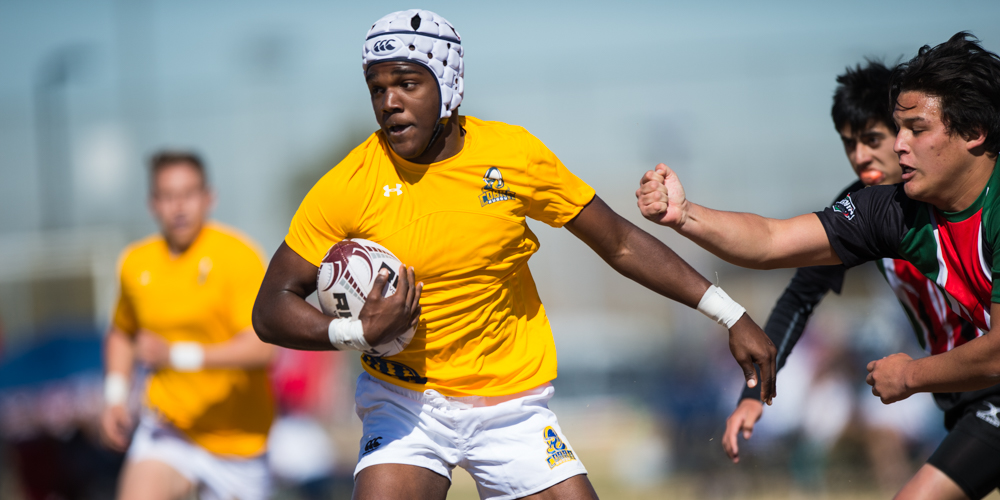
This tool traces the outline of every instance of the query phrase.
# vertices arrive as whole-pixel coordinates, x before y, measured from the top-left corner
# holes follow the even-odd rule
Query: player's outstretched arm
[[[593,200],[571,221],[566,225],[567,229],[589,246],[604,260],[621,274],[660,294],[693,308],[697,307],[710,286],[710,282],[701,275],[663,243],[638,228],[611,210],[599,197],[595,196]],[[775,347],[759,327],[745,313],[730,327],[730,349],[744,372],[748,385],[756,385],[758,381],[754,365],[761,367],[762,400],[769,402],[774,395]]]
[[[101,419],[101,432],[102,442],[111,449],[118,451],[124,451],[127,447],[133,427],[132,419],[127,406],[127,401],[131,376],[133,371],[134,351],[132,340],[126,333],[113,326],[108,332],[105,338],[104,348],[105,370],[105,405]]]
[[[331,317],[327,316],[304,300],[316,290],[317,268],[283,243],[270,261],[253,309],[253,327],[260,339],[271,344],[302,350],[334,350],[330,335]],[[382,297],[382,291],[388,278],[383,271],[376,277],[372,290],[359,315],[365,340],[372,346],[376,346],[400,336],[418,323],[420,312],[419,301],[422,285],[415,280],[413,268],[400,268],[397,291],[389,297]]]
[[[817,266],[798,269],[789,284],[776,303],[763,329],[774,345],[779,346],[776,356],[776,368],[779,373],[791,351],[803,333],[805,326],[815,307],[831,289],[839,292],[846,270],[845,266]],[[721,440],[724,450],[734,463],[739,463],[739,435],[748,441],[752,435],[756,423],[762,416],[762,408],[759,388],[744,388],[738,406],[726,421],[726,426]]]
[[[807,214],[785,220],[765,218],[755,214],[719,211],[700,206],[687,200],[682,186],[676,174],[665,165],[659,164],[655,169],[645,173],[636,192],[637,204],[644,217],[656,223],[670,227],[710,252],[732,264],[755,269],[768,269],[837,264],[842,263],[830,244],[822,224],[815,214]]]
[[[171,368],[186,371],[195,371],[203,369],[231,368],[246,369],[265,367],[272,361],[275,351],[274,346],[261,341],[250,327],[233,336],[229,341],[212,344],[205,344],[194,342],[179,342],[171,343],[156,333],[146,330],[141,330],[137,333],[135,343],[136,358],[147,366],[154,369]]]
[[[904,399],[917,392],[964,392],[986,388],[1000,383],[1000,324],[992,322],[990,332],[947,352],[914,360],[904,353],[897,353],[869,363],[867,381],[874,395],[880,397],[883,403],[888,404]],[[991,318],[1000,317],[1000,304],[992,303],[990,311]]]
[[[205,348],[204,361],[204,368],[258,368],[268,366],[274,358],[275,350],[274,346],[261,341],[250,327],[236,334],[229,342],[204,347]]]

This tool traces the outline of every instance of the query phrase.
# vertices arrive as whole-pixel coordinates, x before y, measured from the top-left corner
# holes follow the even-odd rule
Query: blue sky
[[[691,200],[713,207],[783,217],[821,209],[853,178],[828,115],[836,76],[868,56],[893,60],[912,57],[921,45],[940,43],[959,30],[972,30],[989,50],[1000,51],[1000,1],[854,1],[835,2],[428,2],[421,5],[448,18],[463,36],[466,58],[464,114],[521,125],[540,138],[614,209],[664,241],[763,320],[784,284],[782,272],[740,274],[667,230],[640,219],[632,196],[640,175],[661,160],[679,172]],[[248,232],[268,255],[281,243],[304,180],[318,177],[324,159],[341,155],[376,128],[361,72],[360,50],[367,28],[385,13],[417,6],[411,3],[301,0],[0,0],[0,240],[13,241],[39,228],[43,207],[57,207],[75,227],[108,227],[130,240],[155,230],[145,207],[145,160],[151,151],[165,146],[197,149],[206,157],[219,200],[215,218]],[[637,352],[659,352],[667,331],[686,332],[706,343],[711,336],[697,335],[714,325],[617,275],[568,232],[530,223],[542,242],[542,251],[531,259],[531,269],[551,319],[563,363],[630,362]],[[39,164],[38,99],[65,105],[66,140],[55,179],[46,182]],[[40,86],[42,69],[59,60],[66,61],[67,81],[53,87]],[[609,330],[619,335],[620,352],[605,347]]]
[[[785,216],[821,208],[851,177],[828,116],[835,75],[865,57],[910,58],[920,45],[939,43],[958,30],[971,29],[991,50],[1000,50],[997,2],[694,2],[524,2],[428,2],[423,5],[450,19],[463,36],[466,49],[466,96],[463,113],[526,126],[616,208],[635,220],[631,191],[641,173],[660,160],[677,168],[692,199],[714,206]],[[22,1],[0,0],[0,232],[29,230],[37,225],[39,181],[33,94],[41,65],[57,51],[69,51],[76,65],[65,88],[69,112],[71,205],[77,225],[116,224],[138,233],[152,228],[143,209],[143,157],[158,146],[196,147],[208,157],[220,193],[219,218],[245,228],[271,249],[280,241],[289,214],[286,185],[296,172],[338,147],[347,138],[375,129],[360,73],[360,48],[367,26],[386,13],[414,5],[393,2],[249,1]]]

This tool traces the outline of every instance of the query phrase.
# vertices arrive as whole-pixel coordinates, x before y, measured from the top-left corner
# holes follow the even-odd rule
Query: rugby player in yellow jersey
[[[260,341],[251,329],[251,306],[264,273],[263,263],[252,242],[237,232],[206,220],[214,201],[201,159],[191,153],[165,152],[152,157],[149,207],[160,227],[160,233],[134,243],[123,252],[120,263],[120,293],[106,344],[106,407],[101,424],[105,440],[113,449],[129,449],[119,486],[118,498],[160,500],[185,498],[196,490],[202,499],[267,499],[271,483],[263,454],[273,415],[273,406],[266,369],[274,348]],[[125,405],[135,360],[150,369],[143,413],[137,428]]]
[[[556,372],[556,353],[551,330],[526,262],[540,244],[525,223],[526,216],[556,227],[565,226],[619,272],[661,294],[701,310],[730,329],[730,346],[751,385],[757,382],[753,364],[761,366],[762,398],[769,401],[774,394],[774,346],[739,306],[658,241],[614,213],[588,185],[571,173],[543,143],[521,128],[457,114],[464,87],[461,39],[449,22],[429,11],[414,10],[392,13],[372,25],[364,46],[363,68],[379,130],[330,171],[310,190],[293,219],[288,235],[272,259],[254,307],[254,329],[265,341],[300,349],[366,349],[395,338],[415,325],[418,331],[403,352],[383,358],[364,353],[356,396],[357,412],[363,423],[354,499],[445,499],[453,467],[464,467],[476,480],[481,498],[597,498],[582,465],[547,406]],[[396,294],[380,297],[388,276],[380,274],[358,318],[333,319],[303,300],[316,289],[317,269],[329,247],[344,238],[365,238],[383,245],[403,261]],[[615,331],[607,331],[607,343],[620,342]]]

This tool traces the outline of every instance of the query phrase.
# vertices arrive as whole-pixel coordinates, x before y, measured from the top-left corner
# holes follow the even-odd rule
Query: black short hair
[[[924,45],[913,59],[899,66],[894,75],[891,93],[894,106],[901,92],[916,91],[941,98],[942,121],[950,132],[967,139],[981,133],[986,134],[984,149],[995,156],[1000,149],[1000,59],[996,54],[984,49],[977,38],[969,32],[962,31],[951,37],[948,41],[934,47]]]
[[[859,64],[854,68],[848,67],[844,73],[838,76],[836,80],[838,84],[834,93],[831,113],[835,126],[839,132],[848,124],[854,134],[863,131],[872,121],[881,122],[891,130],[896,131],[896,127],[892,117],[892,102],[890,98],[890,92],[893,70],[878,60],[866,59],[866,66]]]
[[[158,173],[167,167],[178,164],[185,164],[189,165],[199,173],[204,187],[208,188],[208,180],[206,168],[204,162],[198,154],[190,151],[176,150],[162,150],[153,154],[150,159],[150,186],[151,192],[155,187],[155,183]]]

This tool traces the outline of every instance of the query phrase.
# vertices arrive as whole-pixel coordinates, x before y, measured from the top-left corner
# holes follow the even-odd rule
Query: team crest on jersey
[[[209,257],[205,256],[199,262],[198,270],[199,272],[197,281],[199,285],[204,285],[206,282],[213,265],[212,261]]]
[[[505,184],[500,170],[496,167],[490,167],[484,175],[483,178],[485,185],[482,189],[480,196],[481,207],[502,201],[515,199],[516,195],[513,191],[505,188]]]
[[[834,211],[844,216],[847,220],[851,220],[855,217],[856,209],[849,193],[844,199],[836,202],[832,207]]]
[[[559,465],[576,459],[573,451],[569,450],[554,429],[550,425],[543,430],[543,437],[547,445],[546,453],[548,454],[547,463],[551,469]]]

